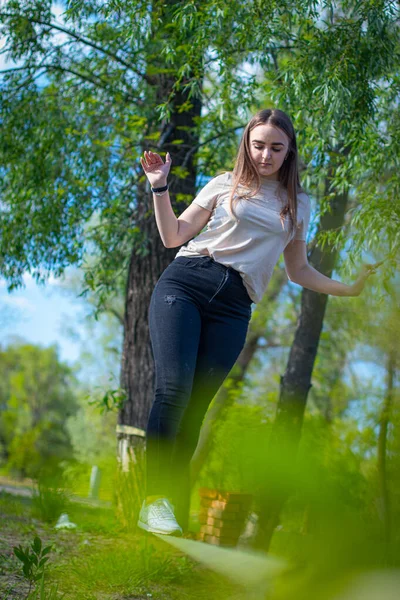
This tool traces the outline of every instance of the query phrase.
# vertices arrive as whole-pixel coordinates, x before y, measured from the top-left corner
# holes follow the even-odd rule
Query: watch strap
[[[169,188],[168,184],[166,184],[166,185],[162,187],[156,188],[151,187],[151,191],[154,193],[167,191]]]

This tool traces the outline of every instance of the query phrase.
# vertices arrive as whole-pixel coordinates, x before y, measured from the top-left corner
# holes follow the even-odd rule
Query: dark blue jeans
[[[210,403],[235,363],[244,345],[251,315],[251,300],[237,270],[217,262],[211,257],[189,257],[179,256],[170,263],[157,282],[152,294],[149,309],[149,322],[151,345],[155,367],[155,395],[146,430],[146,495],[164,495],[170,498],[177,508],[176,515],[185,515],[188,511],[190,500],[189,470],[191,458],[196,448],[203,419]]]

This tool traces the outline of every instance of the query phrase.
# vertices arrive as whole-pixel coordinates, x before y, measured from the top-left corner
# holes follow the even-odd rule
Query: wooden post
[[[100,484],[101,476],[101,472],[98,466],[94,465],[92,467],[90,479],[90,487],[88,497],[92,499],[98,499],[99,493]]]
[[[130,531],[135,531],[138,517],[144,495],[145,479],[145,431],[135,427],[124,425],[116,425],[117,439],[117,453],[118,467],[116,481],[115,497],[118,517],[125,527]]]

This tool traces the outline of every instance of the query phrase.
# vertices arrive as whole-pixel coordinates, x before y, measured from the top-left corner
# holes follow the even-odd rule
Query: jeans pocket
[[[173,264],[176,261],[177,264],[180,265],[187,267],[192,268],[199,266],[203,261],[203,259],[208,257],[193,257],[179,256],[174,259]]]

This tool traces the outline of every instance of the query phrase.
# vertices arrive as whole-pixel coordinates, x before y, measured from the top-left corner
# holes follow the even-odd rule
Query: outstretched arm
[[[288,276],[291,281],[300,285],[305,288],[321,293],[337,296],[358,296],[364,288],[365,282],[368,277],[375,272],[375,270],[383,261],[373,264],[363,264],[361,273],[355,283],[348,285],[325,276],[314,268],[308,263],[306,251],[306,242],[302,240],[294,240],[286,246],[284,252],[285,268]]]

